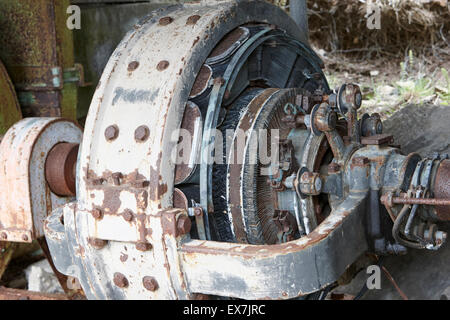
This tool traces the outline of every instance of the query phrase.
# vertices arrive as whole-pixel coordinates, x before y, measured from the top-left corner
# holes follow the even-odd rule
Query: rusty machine
[[[437,154],[424,158],[415,153],[406,155],[394,144],[393,137],[384,133],[379,115],[358,114],[363,99],[359,87],[351,82],[331,90],[322,71],[323,64],[308,44],[307,31],[280,9],[263,1],[234,0],[179,4],[156,10],[137,23],[112,54],[95,91],[84,128],[62,118],[16,117],[2,139],[0,150],[0,234],[3,241],[28,242],[44,236],[51,260],[61,276],[66,275],[88,299],[195,299],[203,296],[254,299],[287,299],[308,296],[328,289],[342,277],[352,264],[368,252],[381,256],[406,254],[409,249],[438,250],[445,242],[447,234],[437,228],[436,222],[450,220],[450,161],[446,155]],[[58,85],[58,69],[53,74],[52,85]]]

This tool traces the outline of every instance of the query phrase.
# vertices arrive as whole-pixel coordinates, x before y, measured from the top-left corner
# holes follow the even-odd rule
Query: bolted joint
[[[148,290],[153,292],[157,290],[159,286],[158,283],[154,277],[149,276],[145,276],[143,279],[143,284],[144,288]]]
[[[350,84],[345,84],[341,86],[338,92],[338,108],[342,114],[346,114],[350,110],[357,110],[361,107],[362,101],[362,96],[361,91],[359,86],[355,84],[349,83]]]
[[[321,132],[328,132],[334,130],[336,126],[337,120],[337,116],[335,112],[331,110],[331,109],[327,103],[322,103],[317,109],[317,111],[313,114],[313,118],[312,120],[315,127],[315,128]]]
[[[366,137],[382,134],[383,129],[383,125],[379,114],[376,113],[370,116],[366,114],[362,117],[361,122],[361,136]]]
[[[191,221],[189,217],[184,215],[183,215],[179,217],[177,221],[177,236],[179,236],[184,235],[189,233],[191,229]]]
[[[300,190],[303,194],[308,195],[318,195],[321,193],[322,187],[322,181],[319,174],[317,173],[308,172],[304,172],[301,176],[299,182]]]

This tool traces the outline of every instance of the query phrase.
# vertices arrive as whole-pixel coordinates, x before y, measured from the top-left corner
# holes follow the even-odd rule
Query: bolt
[[[174,19],[172,17],[168,16],[160,18],[159,23],[159,25],[164,26],[169,24],[173,22]]]
[[[317,173],[307,172],[305,172],[301,175],[300,180],[300,188],[301,192],[307,195],[317,195],[321,193],[322,187],[322,181],[319,174]]]
[[[150,243],[142,242],[137,242],[136,245],[136,249],[140,251],[144,251],[142,252],[148,251],[152,249],[152,245]]]
[[[153,292],[157,290],[158,288],[158,284],[155,278],[154,277],[146,276],[143,279],[143,285],[145,288],[146,289]]]
[[[137,61],[133,61],[129,63],[128,67],[128,71],[130,72],[136,70],[139,66],[139,62]]]
[[[116,272],[114,275],[113,281],[116,286],[120,288],[124,288],[128,286],[128,281],[126,277],[121,273]]]
[[[0,235],[0,237],[2,240],[6,240],[8,237],[8,236],[6,232],[2,232]]]
[[[25,234],[22,235],[22,240],[24,241],[28,241],[29,239],[27,235]]]
[[[191,221],[189,217],[184,215],[183,215],[179,217],[177,221],[177,227],[178,235],[184,235],[190,232],[191,226]]]
[[[107,245],[108,241],[100,239],[94,238],[89,238],[88,241],[89,245],[96,249],[101,249]]]
[[[121,182],[121,180],[123,177],[122,173],[118,172],[114,173],[112,175],[114,185],[119,186],[120,186]]]
[[[352,160],[352,164],[356,166],[365,166],[369,164],[369,159],[366,157],[354,157]]]
[[[331,174],[338,173],[340,171],[340,167],[339,164],[333,162],[328,165],[328,173]]]
[[[108,126],[105,131],[105,137],[107,141],[111,141],[116,139],[117,138],[119,133],[119,128],[116,126],[118,125],[110,125],[112,126]]]
[[[165,60],[163,60],[159,62],[157,66],[157,70],[159,71],[163,71],[163,70],[167,69],[168,65],[169,67],[169,62]]]
[[[129,222],[133,220],[133,216],[134,216],[132,211],[130,210],[125,210],[123,214],[123,217],[125,221]]]
[[[144,125],[140,126],[135,130],[134,136],[136,141],[139,142],[143,142],[147,140],[149,136],[150,131],[148,127]]]
[[[98,220],[102,218],[103,216],[103,214],[101,210],[97,208],[94,208],[91,213],[94,218]]]

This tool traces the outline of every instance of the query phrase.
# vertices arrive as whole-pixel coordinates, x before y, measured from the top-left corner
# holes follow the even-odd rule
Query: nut
[[[352,160],[352,164],[355,166],[361,166],[361,167],[365,166],[369,164],[369,159],[366,157],[354,157]]]
[[[328,165],[328,173],[331,174],[338,173],[340,170],[340,165],[336,163],[333,162]]]
[[[96,208],[94,208],[91,213],[94,218],[98,220],[99,218],[100,220],[103,216],[103,212],[100,209]]]
[[[125,210],[123,214],[123,216],[124,220],[128,222],[132,221],[134,216],[132,211],[130,210]]]
[[[8,236],[6,232],[2,232],[0,235],[0,237],[2,240],[6,240],[8,237]]]
[[[94,238],[89,238],[88,241],[89,245],[96,249],[101,249],[105,247],[108,242],[108,241],[100,239]]]
[[[177,227],[178,235],[184,235],[190,232],[191,228],[191,221],[189,217],[184,215],[183,215],[179,217],[177,221]]]
[[[110,125],[112,126],[108,126],[105,130],[105,137],[107,141],[111,141],[116,139],[117,138],[119,133],[119,128],[116,126],[118,125]]]
[[[137,242],[136,245],[136,249],[140,251],[144,251],[142,252],[148,251],[152,249],[152,245],[150,243],[142,242]]]
[[[305,172],[301,175],[300,180],[300,190],[303,194],[308,195],[317,195],[321,193],[322,187],[322,181],[319,174],[317,173],[309,172]]]
[[[153,292],[157,290],[158,288],[158,284],[155,278],[150,276],[145,276],[143,279],[143,284],[144,288],[148,290]]]
[[[116,286],[120,288],[124,288],[128,286],[128,281],[126,277],[121,273],[115,272],[117,273],[114,273],[113,281]]]
[[[135,130],[134,136],[136,141],[139,142],[143,142],[147,140],[149,136],[150,131],[148,127],[144,125],[140,126]]]
[[[28,241],[29,239],[27,235],[25,234],[22,235],[22,240],[24,241]]]

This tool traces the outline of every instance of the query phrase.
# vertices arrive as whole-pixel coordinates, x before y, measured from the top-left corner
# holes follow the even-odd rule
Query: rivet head
[[[119,133],[119,128],[116,126],[118,125],[110,125],[112,126],[108,126],[105,130],[105,137],[107,141],[111,141],[116,139],[117,138]]]
[[[158,284],[155,278],[154,277],[146,276],[143,279],[143,284],[144,288],[148,290],[153,292],[157,290],[158,288]]]
[[[7,232],[3,232],[0,234],[0,238],[3,240],[6,240],[8,237],[6,233]]]
[[[22,235],[22,240],[24,241],[28,241],[29,239],[27,235],[25,234]]]
[[[157,70],[159,71],[163,71],[163,70],[167,69],[168,65],[169,67],[169,62],[165,60],[163,60],[159,62],[157,66]]]
[[[172,17],[168,16],[164,17],[163,17],[159,19],[159,25],[164,26],[169,24],[173,22],[175,20]]]
[[[191,221],[189,217],[182,215],[184,216],[180,216],[177,221],[177,227],[178,235],[183,235],[189,233],[191,228]]]
[[[103,216],[103,214],[101,210],[96,208],[94,208],[91,212],[92,216],[96,219],[101,219]]]
[[[195,25],[200,18],[200,15],[193,15],[189,17],[186,22],[186,25]]]
[[[128,67],[128,71],[130,72],[136,70],[139,66],[139,62],[137,61],[133,61],[129,63]]]
[[[128,286],[128,281],[126,277],[121,273],[115,272],[117,273],[114,273],[113,281],[116,286],[120,288],[124,288]]]
[[[150,131],[148,127],[144,125],[140,126],[135,130],[135,131],[134,135],[137,142],[143,142],[147,140],[149,136]]]

